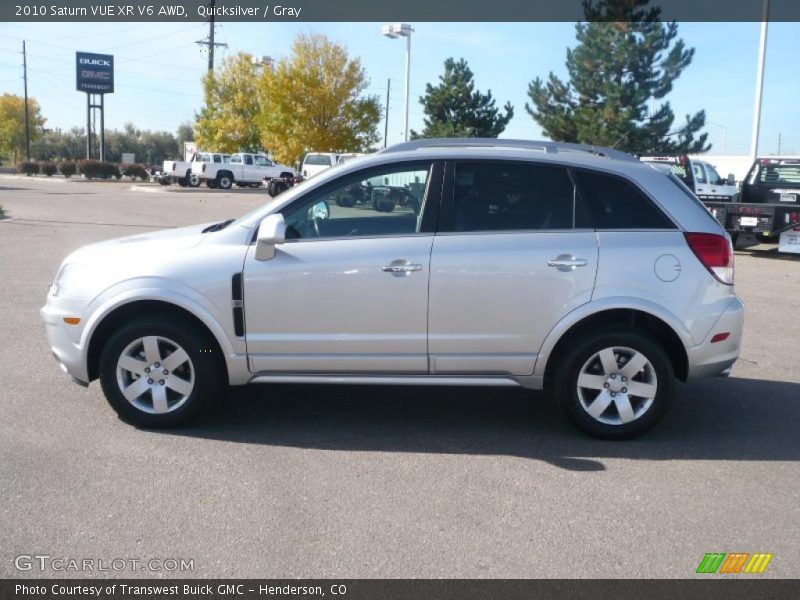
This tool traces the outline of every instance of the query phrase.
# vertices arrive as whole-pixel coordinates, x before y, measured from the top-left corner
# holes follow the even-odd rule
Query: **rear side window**
[[[571,229],[573,225],[573,211],[575,195],[574,186],[565,168],[538,165],[521,162],[484,161],[478,162],[460,162],[455,165],[451,230],[458,232]]]
[[[675,226],[654,203],[635,186],[627,180],[614,176],[590,171],[576,170],[575,173],[578,178],[582,199],[587,208],[593,226],[597,229],[675,229]]]

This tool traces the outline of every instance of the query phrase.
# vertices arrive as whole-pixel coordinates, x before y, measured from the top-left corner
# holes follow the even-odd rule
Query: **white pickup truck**
[[[293,168],[275,163],[263,154],[249,153],[237,153],[230,156],[229,162],[224,164],[212,163],[200,163],[192,165],[192,174],[207,182],[208,187],[224,189],[229,189],[235,184],[241,187],[258,187],[266,180],[297,177]]]
[[[198,187],[201,182],[200,178],[195,173],[195,165],[200,165],[204,163],[226,163],[229,159],[231,155],[219,153],[212,153],[197,151],[191,157],[190,161],[170,160],[164,161],[162,175],[159,180],[162,185],[167,185],[173,182],[177,182],[181,187]],[[197,172],[201,169],[198,167]]]

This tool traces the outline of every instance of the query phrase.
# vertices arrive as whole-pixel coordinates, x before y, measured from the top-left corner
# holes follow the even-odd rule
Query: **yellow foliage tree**
[[[240,53],[233,57],[226,58],[215,72],[209,72],[203,78],[205,105],[198,116],[195,128],[195,139],[199,148],[210,151],[230,153],[242,151],[256,151],[260,149],[261,143],[258,125],[259,103],[258,97],[260,72],[254,65],[250,54]]]
[[[0,155],[12,158],[15,163],[26,156],[25,121],[25,112],[24,99],[16,95],[5,93],[0,96]],[[45,120],[41,115],[41,110],[37,101],[32,98],[28,98],[28,121],[30,136],[32,143],[40,136]]]
[[[377,130],[381,107],[377,96],[364,95],[368,81],[359,59],[349,57],[345,47],[330,41],[325,35],[297,35],[289,56],[280,60],[273,72],[266,69],[259,81],[259,97],[261,104],[259,123],[263,148],[268,148],[278,161],[293,165],[306,151],[352,152],[365,150],[379,139]]]

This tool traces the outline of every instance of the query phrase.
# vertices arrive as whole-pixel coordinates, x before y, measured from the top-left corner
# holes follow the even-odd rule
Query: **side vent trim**
[[[232,289],[231,289],[234,332],[237,337],[243,337],[245,333],[244,322],[243,286],[242,272],[240,272],[233,275],[232,280]]]

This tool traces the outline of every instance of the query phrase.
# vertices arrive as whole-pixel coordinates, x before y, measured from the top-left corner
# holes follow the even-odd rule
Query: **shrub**
[[[59,169],[61,173],[65,178],[69,178],[76,173],[76,166],[75,162],[71,161],[65,161],[60,164]]]
[[[144,166],[140,164],[124,164],[119,167],[123,175],[132,179],[138,178],[142,180],[148,179],[149,175]]]
[[[46,162],[41,165],[41,172],[49,177],[53,175],[57,172],[57,165],[52,162]]]
[[[116,164],[112,163],[95,160],[82,160],[78,162],[78,172],[88,179],[93,179],[97,178],[104,179],[109,179],[113,177],[119,179],[121,175],[119,168]]]
[[[24,161],[19,164],[18,171],[28,176],[40,173],[40,164],[35,161]]]

